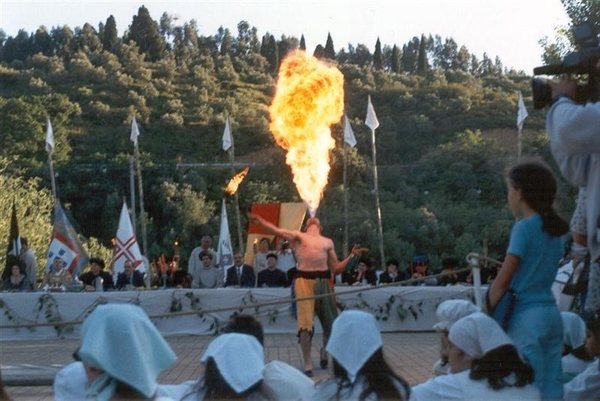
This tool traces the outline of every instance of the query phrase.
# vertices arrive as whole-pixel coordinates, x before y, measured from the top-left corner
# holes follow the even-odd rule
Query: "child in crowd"
[[[540,161],[528,161],[517,164],[509,170],[506,179],[509,207],[514,216],[520,219],[512,228],[507,253],[502,266],[490,287],[486,301],[486,310],[491,313],[507,291],[514,293],[512,312],[507,327],[507,332],[514,341],[518,349],[531,364],[535,372],[535,384],[540,390],[544,399],[562,399],[561,364],[563,335],[561,316],[551,289],[563,251],[562,237],[569,229],[568,223],[557,215],[553,207],[556,191],[556,181],[550,169]]]

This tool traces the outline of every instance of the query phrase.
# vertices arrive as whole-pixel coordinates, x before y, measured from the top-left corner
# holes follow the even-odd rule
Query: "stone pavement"
[[[78,345],[78,340],[48,340],[44,341],[0,341],[0,364],[2,371],[2,378],[7,385],[7,391],[14,400],[52,400],[52,385],[30,386],[31,380],[50,383],[54,373],[64,365],[72,362],[72,353]],[[432,374],[432,366],[439,354],[438,334],[434,332],[400,332],[396,333],[383,333],[384,353],[398,374],[404,378],[412,385],[426,381]],[[159,378],[159,382],[165,384],[173,384],[188,380],[196,379],[203,371],[198,361],[209,343],[214,337],[210,336],[173,336],[166,338],[178,357],[177,362]],[[302,369],[300,348],[295,334],[265,334],[265,360],[280,360]],[[331,374],[331,362],[328,370],[318,369],[319,351],[322,340],[321,334],[314,334],[312,355],[315,366],[315,382],[328,378]]]

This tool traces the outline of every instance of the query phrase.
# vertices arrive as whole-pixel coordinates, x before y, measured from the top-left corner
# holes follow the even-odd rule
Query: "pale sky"
[[[220,26],[227,28],[236,36],[238,23],[244,20],[257,29],[260,39],[267,31],[279,39],[282,34],[299,38],[304,34],[308,51],[312,52],[318,44],[325,45],[327,34],[331,33],[336,52],[350,43],[354,46],[364,44],[373,52],[378,36],[383,44],[401,46],[422,33],[450,37],[481,59],[485,51],[492,60],[498,55],[505,66],[520,69],[531,75],[534,67],[541,66],[541,48],[537,42],[544,36],[553,37],[557,26],[567,26],[568,19],[559,0],[407,0],[367,1],[346,0],[298,1],[287,0],[159,1],[155,0],[137,1],[130,0],[112,1],[83,0],[75,1],[36,0],[0,0],[0,27],[10,36],[15,36],[20,28],[33,33],[41,24],[49,28],[66,25],[73,29],[87,22],[97,28],[99,22],[104,23],[111,14],[116,18],[119,37],[127,29],[140,6],[145,5],[153,19],[158,21],[164,11],[178,18],[177,25],[195,19],[201,35],[214,35]]]

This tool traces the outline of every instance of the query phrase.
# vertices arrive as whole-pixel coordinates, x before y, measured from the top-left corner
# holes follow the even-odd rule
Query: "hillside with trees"
[[[471,251],[481,252],[484,242],[492,257],[502,257],[513,220],[506,206],[503,173],[505,167],[516,159],[517,92],[522,91],[529,113],[524,132],[524,154],[541,156],[553,166],[544,130],[545,111],[532,111],[530,75],[504,67],[500,59],[478,58],[452,39],[420,33],[405,44],[376,44],[372,54],[364,43],[335,49],[333,30],[316,49],[306,49],[304,37],[257,35],[258,29],[241,20],[235,33],[222,28],[212,36],[200,36],[194,20],[179,25],[166,12],[156,21],[142,5],[125,32],[118,32],[112,15],[100,26],[38,28],[33,34],[22,30],[13,38],[0,31],[0,175],[3,184],[0,196],[0,248],[5,249],[12,204],[18,205],[20,229],[42,262],[51,230],[50,177],[44,143],[47,117],[51,118],[56,144],[53,159],[58,196],[92,254],[110,256],[109,245],[116,231],[120,206],[130,195],[130,160],[134,151],[128,135],[133,114],[140,127],[139,147],[142,161],[145,204],[148,215],[148,257],[173,256],[173,242],[179,241],[184,267],[189,253],[205,233],[218,240],[221,198],[231,174],[228,154],[220,147],[226,116],[230,115],[237,162],[250,166],[250,173],[238,190],[243,219],[253,203],[299,201],[284,154],[275,144],[269,129],[268,107],[275,91],[278,67],[287,53],[298,48],[338,67],[345,79],[345,107],[359,144],[347,151],[350,242],[368,245],[375,266],[380,266],[374,196],[371,132],[364,124],[368,94],[371,98],[381,125],[376,132],[377,160],[386,257],[397,257],[405,268],[414,254],[428,254],[434,266],[442,257],[453,255],[462,258]],[[341,256],[343,219],[343,129],[341,122],[331,128],[338,145],[332,155],[332,168],[319,212],[325,234],[333,238]],[[573,208],[573,190],[562,183],[558,207],[567,216]],[[228,197],[228,212],[234,247],[239,247],[235,233],[233,202]]]

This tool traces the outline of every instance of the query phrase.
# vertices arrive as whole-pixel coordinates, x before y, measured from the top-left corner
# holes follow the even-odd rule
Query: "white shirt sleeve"
[[[587,369],[578,375],[569,382],[564,385],[564,401],[586,400],[600,399],[600,377],[599,364],[598,360],[594,360],[587,368]]]
[[[410,401],[426,401],[449,400],[463,400],[464,398],[463,392],[459,382],[455,377],[455,375],[444,375],[429,380],[424,383],[418,385],[411,388]]]

